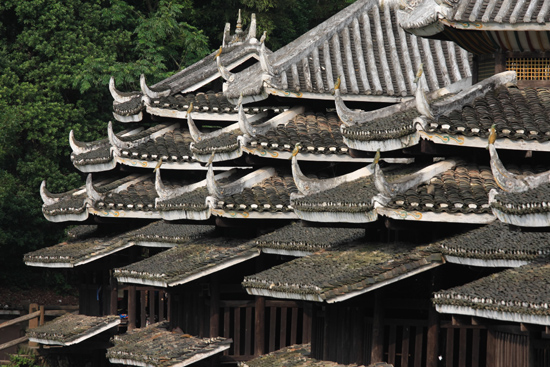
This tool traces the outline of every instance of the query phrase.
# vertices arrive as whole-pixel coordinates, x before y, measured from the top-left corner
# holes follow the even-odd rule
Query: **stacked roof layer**
[[[204,359],[219,353],[229,348],[232,341],[221,337],[211,338],[199,338],[188,335],[167,330],[167,323],[158,323],[114,337],[113,341],[115,346],[107,350],[107,357],[111,363],[139,366],[156,367],[182,367]]]
[[[68,346],[79,343],[96,335],[102,332],[113,328],[120,324],[120,317],[115,315],[99,317],[80,315],[76,315],[68,313],[38,327],[27,331],[27,335],[30,341],[48,345],[55,345]]]

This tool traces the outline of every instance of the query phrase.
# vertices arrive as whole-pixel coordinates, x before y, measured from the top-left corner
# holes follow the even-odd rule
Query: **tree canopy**
[[[23,253],[55,244],[62,238],[64,226],[47,222],[41,214],[40,182],[45,179],[51,192],[64,192],[83,184],[83,178],[70,163],[68,137],[72,128],[80,141],[91,141],[105,136],[107,122],[111,119],[112,101],[108,89],[109,77],[114,76],[118,87],[123,90],[138,90],[139,75],[145,74],[150,85],[201,59],[220,45],[224,23],[230,22],[234,30],[238,9],[242,7],[245,27],[253,11],[257,14],[259,32],[268,31],[268,46],[274,50],[286,44],[352,1],[306,0],[212,0],[208,1],[176,0],[146,0],[140,1],[118,0],[3,0],[0,4],[0,219],[0,281],[10,282],[9,273],[21,273]]]

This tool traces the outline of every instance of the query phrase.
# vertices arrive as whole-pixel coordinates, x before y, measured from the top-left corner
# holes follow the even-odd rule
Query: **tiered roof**
[[[70,346],[81,342],[105,331],[113,328],[120,324],[120,317],[116,315],[99,317],[80,315],[76,315],[68,313],[38,327],[27,331],[27,335],[30,341],[42,344],[51,345]]]
[[[143,328],[137,329],[122,335],[117,336],[113,339],[115,346],[107,350],[107,357],[111,363],[139,366],[158,367],[183,367],[217,354],[229,348],[232,340],[219,337],[215,338],[199,338],[186,334],[169,331],[167,323],[158,323]]]

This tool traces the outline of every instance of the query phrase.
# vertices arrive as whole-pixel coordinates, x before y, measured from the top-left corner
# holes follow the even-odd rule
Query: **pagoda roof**
[[[546,183],[521,193],[511,192],[497,191],[491,203],[492,208],[494,213],[500,221],[518,226],[533,227],[546,227],[550,226],[550,209],[548,201],[550,193],[550,183]]]
[[[496,221],[492,223],[456,236],[439,241],[434,245],[439,246],[447,262],[473,266],[494,267],[518,267],[548,256],[550,252],[550,232],[543,232],[525,231],[517,227],[513,228],[506,224]]]
[[[394,9],[390,6],[380,6],[378,0],[359,0],[271,55],[265,57],[265,65],[257,64],[235,75],[234,80],[228,83],[225,93],[229,100],[237,100],[242,93],[245,101],[265,99],[268,94],[297,98],[332,99],[330,94],[339,75],[342,79],[341,89],[344,98],[365,101],[396,102],[413,94],[415,73],[420,63],[425,64],[427,85],[433,91],[471,76],[469,53],[450,42],[422,39],[406,33],[397,23]]]
[[[177,286],[219,271],[258,256],[260,252],[249,240],[220,237],[215,238],[209,237],[204,237],[191,240],[139,262],[114,270],[114,275],[119,282],[166,287]]]
[[[139,366],[154,367],[179,367],[186,366],[219,353],[229,348],[232,340],[220,337],[210,338],[199,338],[186,334],[169,331],[167,321],[131,331],[113,338],[114,346],[108,349],[106,355],[111,363]]]
[[[538,262],[507,270],[488,276],[467,284],[434,293],[433,302],[438,312],[481,317],[505,321],[518,322],[531,324],[550,325],[550,310],[549,306],[550,292],[550,262]]]
[[[77,344],[100,333],[113,328],[120,324],[120,317],[115,315],[98,317],[81,315],[76,315],[68,313],[59,317],[36,328],[27,330],[27,336],[31,342],[49,345],[53,345],[68,346]]]
[[[264,235],[260,236],[253,240],[255,246],[265,253],[295,256],[306,256],[315,252],[336,247],[340,245],[357,239],[365,235],[365,229],[322,227],[306,227],[298,223],[294,223]]]
[[[417,246],[406,244],[368,243],[351,242],[345,245],[341,245],[336,248],[318,252],[308,256],[298,258],[259,273],[245,277],[242,283],[249,294],[274,297],[332,303],[346,300],[438,266],[445,262],[437,247]]]
[[[425,0],[416,2],[400,12],[399,23],[403,28],[417,35],[433,35],[442,31],[445,26],[458,29],[477,31],[544,31],[550,29],[550,7],[546,1],[531,0],[512,2],[508,0],[472,0],[456,1],[452,0],[439,2],[435,0]]]

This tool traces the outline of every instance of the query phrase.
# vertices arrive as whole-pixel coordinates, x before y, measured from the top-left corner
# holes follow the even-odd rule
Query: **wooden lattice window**
[[[508,58],[506,61],[506,70],[511,70],[516,71],[517,80],[550,80],[550,58]]]

